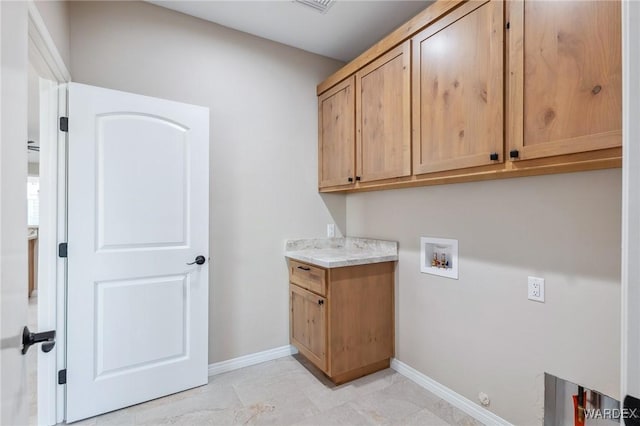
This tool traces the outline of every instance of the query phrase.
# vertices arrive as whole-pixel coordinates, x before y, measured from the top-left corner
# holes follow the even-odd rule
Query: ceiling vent
[[[323,14],[327,12],[336,0],[294,0],[294,2],[307,6]]]

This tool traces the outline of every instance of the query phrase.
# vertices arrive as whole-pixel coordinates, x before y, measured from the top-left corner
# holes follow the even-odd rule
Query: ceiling
[[[417,0],[408,1],[398,0],[336,0],[328,11],[324,14],[292,0],[273,0],[251,1],[238,0],[206,1],[169,1],[147,0],[151,3],[216,23],[231,28],[321,55],[347,62],[354,58],[432,3],[431,1]]]

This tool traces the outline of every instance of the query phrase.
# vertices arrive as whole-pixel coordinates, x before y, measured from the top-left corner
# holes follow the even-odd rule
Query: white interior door
[[[67,392],[66,419],[71,422],[180,391],[207,383],[208,333],[208,108],[72,83],[69,88],[68,214]],[[198,256],[204,256],[206,263],[188,265]]]
[[[26,204],[27,152],[25,148],[27,137],[27,7],[25,2],[0,2],[0,204],[0,414],[0,425],[25,425],[28,418],[27,368],[26,357],[21,354],[23,328],[27,323],[27,213]],[[38,350],[37,346],[30,350]]]

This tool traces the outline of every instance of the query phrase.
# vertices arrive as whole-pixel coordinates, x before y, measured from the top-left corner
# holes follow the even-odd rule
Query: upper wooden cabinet
[[[413,143],[414,173],[419,174],[493,164],[503,161],[503,1],[498,1],[467,3],[413,37]]]
[[[622,105],[621,74],[621,5],[619,1],[515,1],[508,3],[508,19],[510,23],[509,46],[509,149],[519,151],[512,156],[523,160],[589,151],[621,146],[621,117]]]
[[[354,180],[355,158],[355,77],[351,77],[326,92],[319,97],[319,116],[318,120],[319,128],[319,187],[325,187],[348,184]]]
[[[348,185],[352,185],[357,181],[365,182],[411,175],[410,56],[409,40],[374,61],[351,77],[319,96],[319,188]]]
[[[356,179],[363,182],[411,175],[410,92],[410,41],[406,42],[390,51],[356,73],[356,139],[357,143],[356,156]]]
[[[320,190],[324,192],[371,190],[515,177],[620,167],[622,161],[621,0],[598,1],[588,0],[560,1],[520,0],[436,0],[433,4],[318,85],[320,108]]]

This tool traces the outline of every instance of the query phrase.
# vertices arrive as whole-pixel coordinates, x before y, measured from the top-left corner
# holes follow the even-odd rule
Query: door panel
[[[69,166],[67,418],[69,422],[128,406],[207,383],[208,319],[208,265],[186,265],[198,255],[208,256],[208,109],[169,101],[72,83],[69,88]]]
[[[621,5],[619,1],[577,1],[563,2],[541,1],[510,2],[509,12],[512,28],[510,45],[511,93],[514,104],[510,110],[510,148],[519,150],[519,159],[529,159],[596,150],[621,146],[622,109],[621,70]]]
[[[503,1],[469,2],[457,9],[443,21],[431,26],[413,38],[413,68],[414,96],[413,100],[414,134],[413,139],[414,173],[419,174],[493,164],[503,160]],[[491,153],[498,153],[500,159],[496,162],[490,158]]]
[[[290,285],[291,321],[291,341],[299,350],[304,355],[322,370],[326,370],[326,299],[296,286],[292,284]]]
[[[357,161],[357,174],[363,182],[411,175],[410,94],[410,40],[389,52],[356,74]]]
[[[125,280],[96,283],[96,298],[96,372],[95,379],[100,380],[113,374],[127,373],[135,369],[151,368],[162,362],[172,361],[187,355],[186,338],[188,334],[186,328],[189,315],[188,293],[188,276],[182,276],[149,278],[137,280]],[[148,305],[145,309],[138,308]]]
[[[188,129],[162,118],[137,114],[133,115],[110,114],[97,117],[97,130],[98,250],[106,249],[183,246],[187,244],[188,192]],[[143,134],[148,136],[132,140],[126,135]],[[144,197],[132,197],[131,194],[144,194]],[[122,187],[127,187],[128,191],[122,191]]]
[[[355,165],[355,108],[354,77],[350,77],[319,97],[319,188],[340,185],[346,185],[353,182]]]

